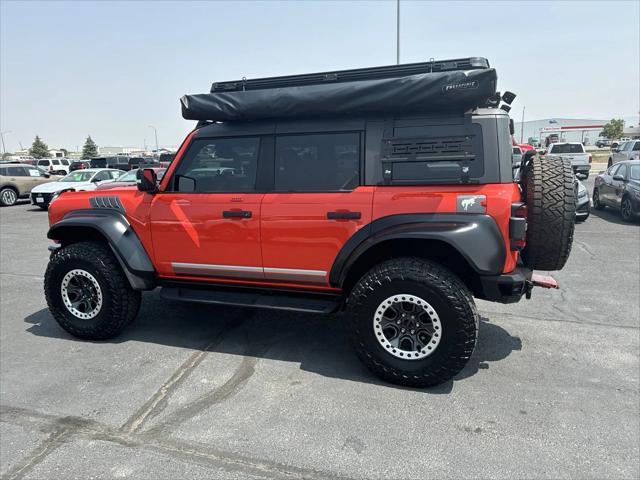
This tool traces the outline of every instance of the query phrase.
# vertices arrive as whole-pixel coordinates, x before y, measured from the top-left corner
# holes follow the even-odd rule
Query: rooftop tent
[[[380,113],[421,113],[461,111],[484,105],[496,92],[497,75],[484,58],[467,59],[432,62],[282,77],[214,83],[209,94],[184,95],[181,100],[183,118],[191,120],[229,121],[333,115],[350,115]]]

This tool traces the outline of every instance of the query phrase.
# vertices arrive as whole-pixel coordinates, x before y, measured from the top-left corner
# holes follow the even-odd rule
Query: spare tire
[[[522,258],[525,265],[533,269],[553,271],[562,269],[568,258],[571,250],[574,232],[576,201],[576,194],[574,188],[574,176],[570,162],[560,157],[541,157],[536,155],[529,158],[524,167],[522,181],[527,207],[527,228],[526,245],[522,253]]]

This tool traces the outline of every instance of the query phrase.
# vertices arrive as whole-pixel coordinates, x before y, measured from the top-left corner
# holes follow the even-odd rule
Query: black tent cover
[[[336,115],[358,115],[363,114],[460,112],[483,105],[496,93],[497,75],[495,69],[488,68],[478,70],[426,73],[390,78],[256,90],[239,91],[186,95],[181,98],[183,117],[188,120],[208,121],[240,121],[266,119]]]

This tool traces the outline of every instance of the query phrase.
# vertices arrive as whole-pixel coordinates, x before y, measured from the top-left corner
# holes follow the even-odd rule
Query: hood
[[[116,180],[113,181],[103,182],[99,184],[96,190],[107,190],[119,188],[126,188],[137,187],[136,182],[119,182]]]
[[[93,189],[96,187],[90,182],[63,182],[55,181],[51,182],[42,184],[35,187],[30,191],[33,193],[53,193],[68,189]]]

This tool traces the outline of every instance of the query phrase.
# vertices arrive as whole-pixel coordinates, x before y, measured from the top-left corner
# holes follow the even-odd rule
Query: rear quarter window
[[[549,153],[556,154],[567,154],[584,153],[584,148],[582,144],[561,144],[557,145],[554,145]]]

